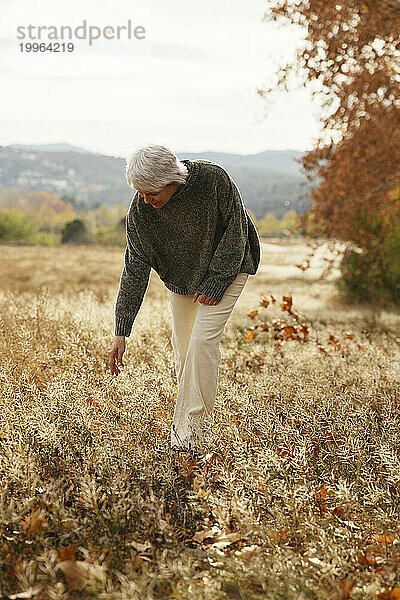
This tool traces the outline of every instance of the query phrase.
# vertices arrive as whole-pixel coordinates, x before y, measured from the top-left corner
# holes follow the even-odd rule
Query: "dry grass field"
[[[199,461],[171,456],[168,437],[175,400],[175,380],[167,290],[154,272],[124,355],[125,370],[113,378],[106,363],[113,336],[114,307],[124,250],[86,247],[62,248],[1,245],[0,278],[1,329],[0,492],[0,598],[138,600],[175,598],[181,600],[299,600],[400,598],[400,377],[400,313],[342,304],[334,284],[337,270],[326,280],[319,280],[322,250],[305,272],[295,267],[309,252],[301,241],[267,240],[258,274],[250,277],[224,330],[213,434],[213,449]],[[292,331],[293,319],[280,307],[284,296],[292,296],[294,311],[308,327],[307,342],[284,338],[280,345],[272,336]],[[269,323],[268,332],[254,325]]]

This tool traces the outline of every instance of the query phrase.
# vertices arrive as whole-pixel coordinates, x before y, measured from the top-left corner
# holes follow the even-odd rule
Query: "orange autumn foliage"
[[[266,17],[302,27],[304,31],[304,46],[298,50],[294,63],[284,65],[278,72],[277,85],[265,90],[257,90],[260,95],[265,96],[276,87],[287,89],[293,73],[299,76],[305,85],[311,84],[322,102],[321,132],[314,149],[303,156],[302,163],[307,176],[319,183],[310,194],[312,202],[308,213],[301,218],[304,228],[315,229],[329,238],[353,242],[361,248],[369,249],[369,245],[384,237],[394,222],[400,220],[400,0],[271,0],[267,0],[269,7]],[[369,226],[378,223],[379,227]]]

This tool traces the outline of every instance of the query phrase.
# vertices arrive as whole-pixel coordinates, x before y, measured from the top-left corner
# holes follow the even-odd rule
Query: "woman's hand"
[[[219,302],[209,297],[204,294],[201,294],[197,292],[194,294],[193,301],[194,302],[196,302],[197,298],[200,303],[201,303],[209,305],[215,305]]]
[[[120,372],[120,368],[124,368],[124,364],[122,363],[122,359],[125,349],[125,336],[115,336],[113,343],[109,352],[109,364],[110,370],[112,375],[118,375]]]

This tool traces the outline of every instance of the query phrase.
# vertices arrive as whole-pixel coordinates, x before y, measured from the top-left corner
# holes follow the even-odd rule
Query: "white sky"
[[[2,15],[0,26],[0,73],[1,79],[0,144],[65,142],[107,154],[126,156],[136,148],[147,143],[163,143],[177,152],[221,151],[246,154],[271,149],[310,149],[318,130],[318,105],[311,102],[310,93],[304,89],[275,95],[268,103],[256,94],[256,89],[270,83],[278,63],[292,55],[301,35],[296,30],[262,21],[266,6],[263,0],[59,0],[0,0]],[[75,51],[71,53],[24,53],[20,51],[16,28],[22,25],[82,25],[84,18],[88,25],[109,26],[126,25],[129,18],[133,27],[143,25],[147,36],[142,40],[97,40],[90,47],[87,41],[75,41]]]

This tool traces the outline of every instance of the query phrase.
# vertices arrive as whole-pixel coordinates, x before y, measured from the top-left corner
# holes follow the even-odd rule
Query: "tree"
[[[265,17],[300,26],[304,33],[304,44],[298,50],[294,61],[281,67],[278,72],[276,86],[257,92],[264,97],[275,87],[287,89],[294,73],[306,85],[313,86],[313,95],[318,94],[322,99],[321,132],[313,150],[304,155],[301,162],[309,180],[318,177],[320,182],[310,193],[312,205],[303,218],[303,226],[310,219],[329,238],[351,242],[362,250],[361,256],[366,256],[370,270],[385,268],[381,241],[391,234],[394,227],[400,227],[400,40],[400,0],[271,0],[267,0],[269,7]]]
[[[266,213],[260,221],[259,228],[259,234],[262,236],[268,236],[272,235],[280,230],[280,224],[278,220],[274,214],[270,213]]]
[[[79,219],[74,219],[74,220],[66,224],[62,232],[62,243],[67,243],[86,244],[90,241],[88,233],[87,228],[84,222]]]
[[[18,240],[29,241],[33,240],[36,232],[36,229],[34,225],[27,215],[26,215],[18,209],[0,209],[0,240],[5,242]]]
[[[291,209],[291,210],[286,211],[282,218],[280,222],[280,226],[281,230],[294,231],[296,227],[297,221],[297,215],[295,210]]]
[[[0,191],[0,206],[11,209],[16,209],[22,211],[35,225],[38,232],[54,232],[59,233],[65,224],[76,216],[72,204],[60,198],[56,194],[45,191],[35,191],[19,189],[5,189]]]

